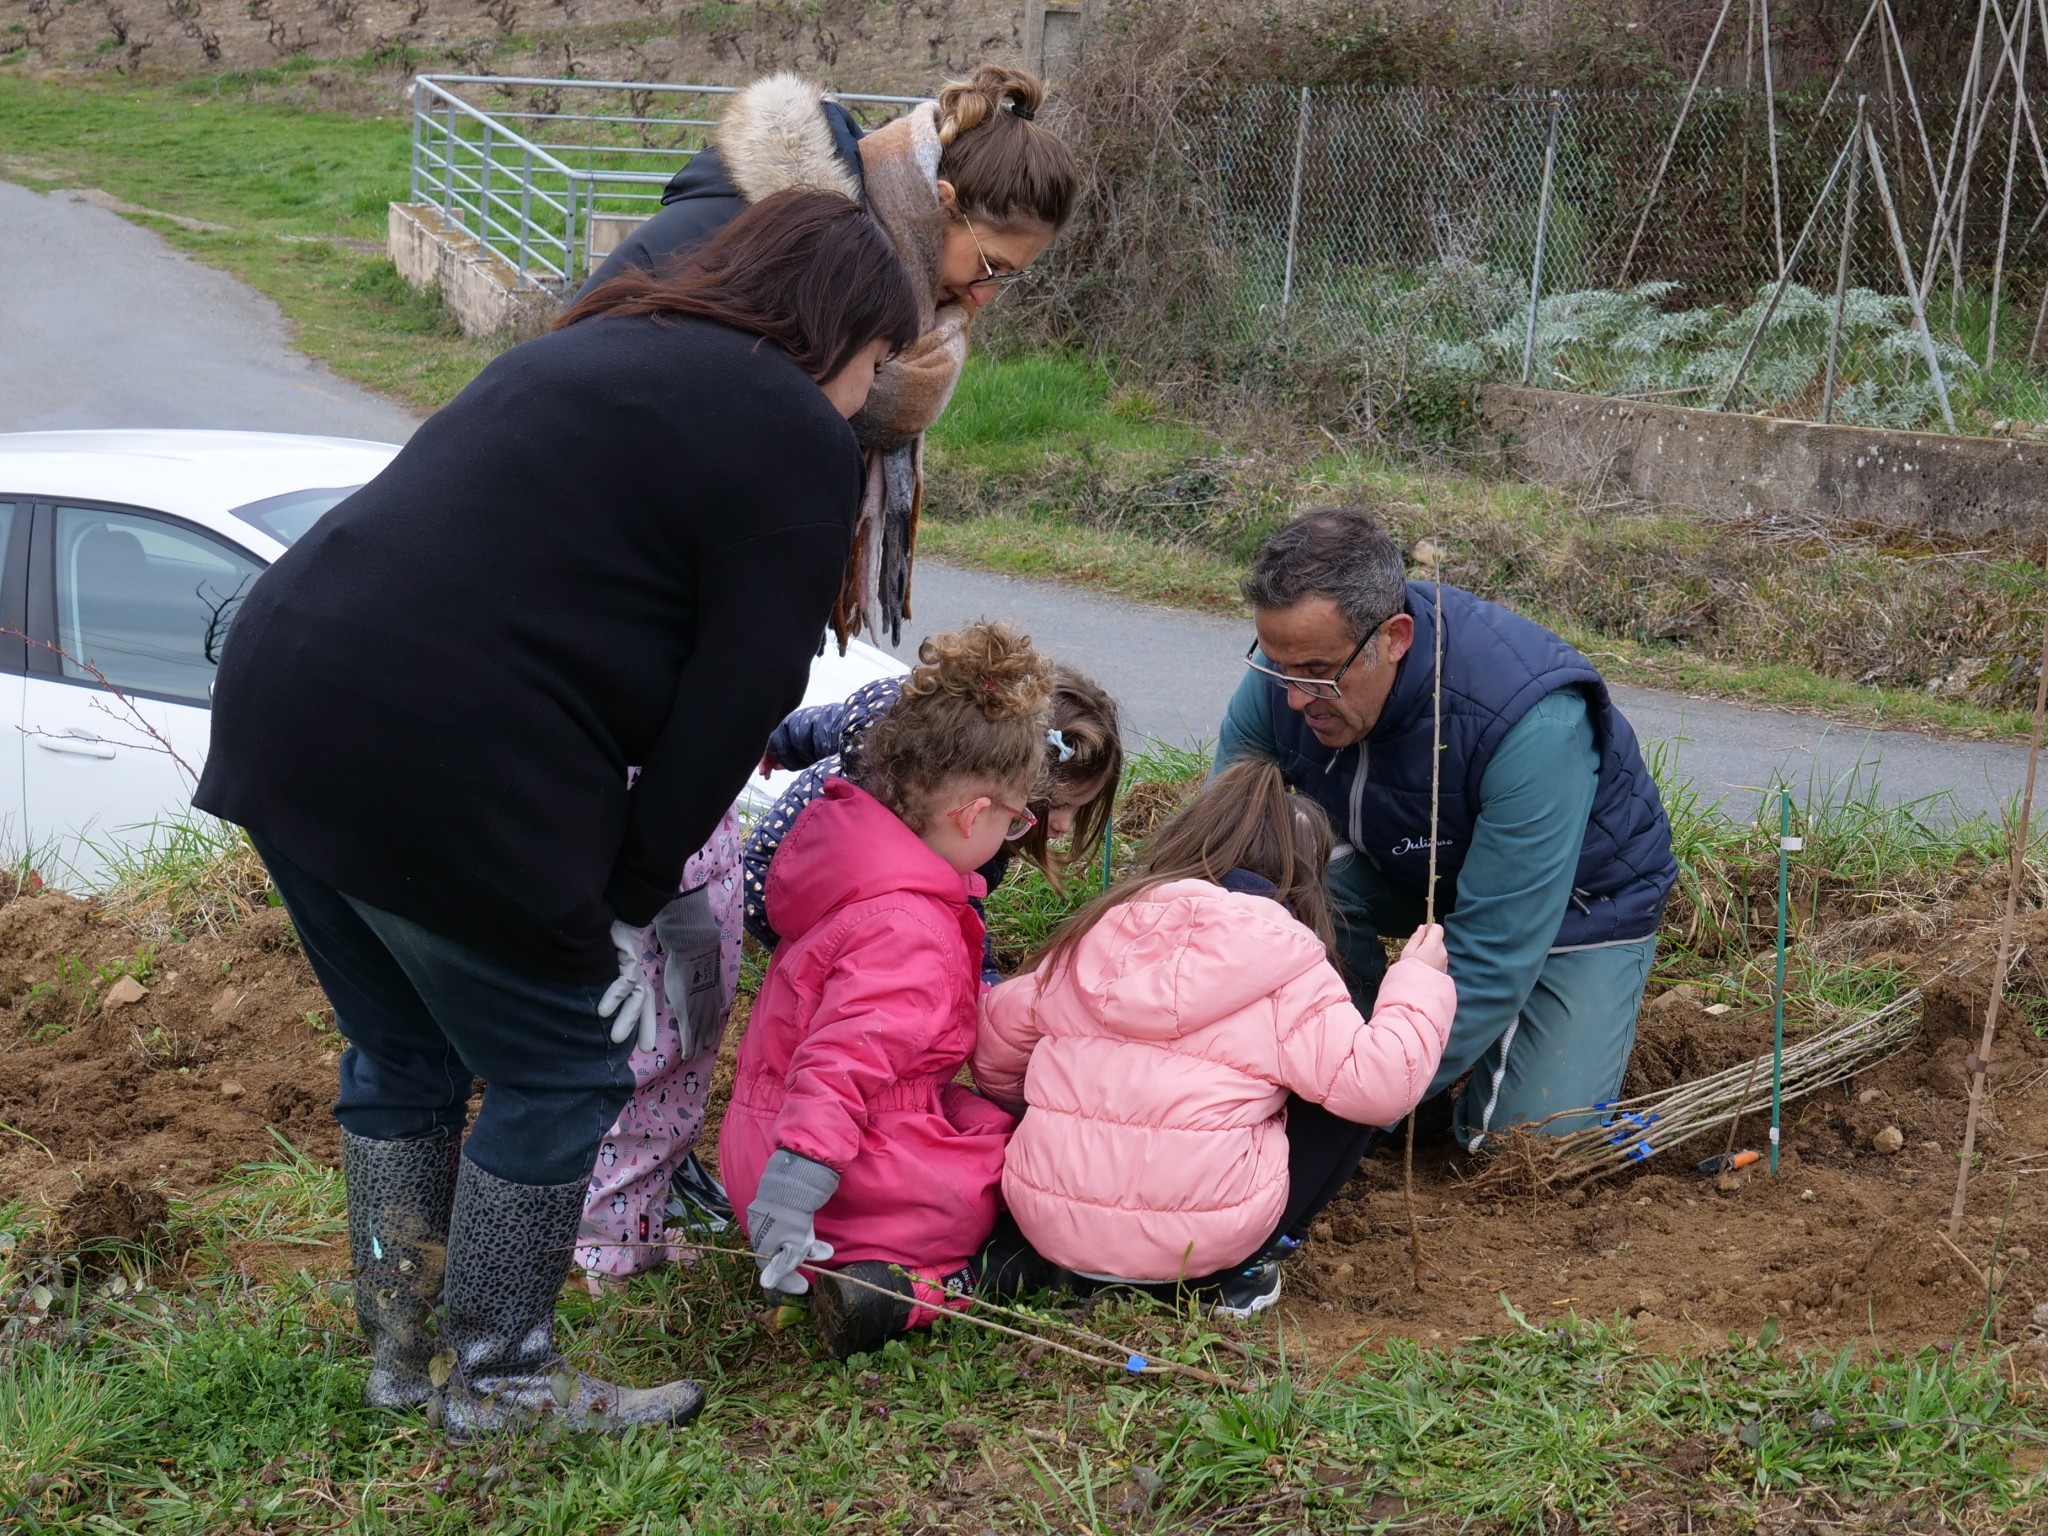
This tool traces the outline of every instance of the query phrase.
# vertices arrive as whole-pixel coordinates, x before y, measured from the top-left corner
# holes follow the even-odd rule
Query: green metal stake
[[[1114,830],[1113,821],[1105,821],[1102,851],[1102,890],[1107,891],[1111,883],[1113,854]]]
[[[1789,791],[1780,789],[1781,806],[1778,871],[1778,911],[1772,1083],[1772,1113],[1769,1137],[1771,1175],[1778,1173],[1781,1136],[1782,1097],[1782,1066],[1784,1042],[1784,1013],[1789,895],[1789,853],[1803,849],[1803,840],[1791,836],[1791,803]]]

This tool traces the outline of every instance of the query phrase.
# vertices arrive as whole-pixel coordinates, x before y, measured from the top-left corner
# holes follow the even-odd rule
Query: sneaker
[[[1220,1283],[1213,1292],[1212,1315],[1242,1321],[1272,1306],[1279,1298],[1282,1283],[1281,1264],[1277,1259],[1265,1258],[1254,1262]]]
[[[705,1169],[694,1153],[689,1153],[672,1177],[666,1211],[668,1218],[688,1229],[707,1235],[721,1234],[733,1226],[734,1215],[728,1194],[720,1181]]]

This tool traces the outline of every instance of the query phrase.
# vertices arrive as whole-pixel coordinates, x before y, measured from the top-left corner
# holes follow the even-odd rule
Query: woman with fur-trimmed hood
[[[1079,173],[1065,145],[1035,122],[1044,86],[1030,73],[985,63],[906,115],[866,135],[843,107],[794,74],[770,75],[734,96],[710,148],[700,152],[667,184],[662,209],[611,255],[586,284],[586,293],[629,267],[656,267],[691,248],[755,201],[795,186],[854,196],[881,223],[916,280],[924,306],[922,337],[884,364],[869,404],[853,424],[867,456],[867,479],[848,576],[832,621],[840,641],[861,630],[896,641],[909,611],[910,569],[921,496],[922,437],[947,405],[966,361],[970,320],[1007,285],[1020,278],[1072,216]]]
[[[1064,145],[1033,121],[1043,89],[1029,74],[985,64],[910,113],[865,136],[845,109],[793,74],[772,75],[735,95],[710,148],[699,153],[668,183],[663,208],[610,257],[584,287],[586,296],[619,275],[676,261],[761,199],[791,188],[824,189],[856,198],[879,223],[915,279],[921,335],[881,366],[866,409],[853,419],[867,475],[849,563],[832,621],[841,641],[860,628],[897,635],[908,612],[910,565],[920,500],[922,434],[945,408],[965,363],[970,318],[1040,255],[1072,213],[1079,175]],[[659,999],[659,1046],[633,1056],[634,1096],[602,1144],[587,1195],[576,1258],[596,1284],[666,1262],[668,1221],[677,1213],[714,1228],[733,1219],[724,1190],[691,1153],[705,1113],[739,955],[739,832],[730,815],[683,876],[684,891],[708,890],[716,929],[644,941],[648,981]]]

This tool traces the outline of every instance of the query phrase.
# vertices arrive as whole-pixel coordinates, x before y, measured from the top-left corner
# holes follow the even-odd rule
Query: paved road
[[[105,427],[242,428],[403,441],[417,424],[408,412],[346,382],[290,349],[285,321],[272,303],[232,278],[181,254],[153,234],[113,212],[59,195],[46,197],[0,182],[0,431]]]
[[[0,183],[0,430],[116,426],[252,428],[403,440],[414,427],[413,417],[291,352],[282,318],[269,300],[173,250],[152,234],[101,208]],[[1125,702],[1136,732],[1179,743],[1207,742],[1238,679],[1249,632],[1246,623],[1156,608],[1078,590],[927,563],[919,568],[915,594],[920,635],[987,614],[1014,617],[1053,652],[1091,673]],[[1775,773],[1802,787],[1875,780],[1886,800],[1913,801],[1948,794],[1965,810],[1992,811],[2022,783],[2025,753],[2018,748],[1940,741],[1897,732],[1873,733],[1793,714],[1745,708],[1637,689],[1620,689],[1619,700],[1645,739],[1673,741],[1679,766],[1704,796],[1744,812]]]

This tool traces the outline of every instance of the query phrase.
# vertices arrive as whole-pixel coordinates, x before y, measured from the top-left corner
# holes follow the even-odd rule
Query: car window
[[[256,561],[196,531],[172,523],[134,514],[61,506],[56,509],[55,538],[57,627],[63,675],[86,681],[103,681],[115,688],[205,704],[234,609],[262,569]]]
[[[310,529],[321,515],[361,487],[351,486],[338,488],[322,488],[293,492],[233,508],[232,515],[260,529],[286,546],[292,545]]]

